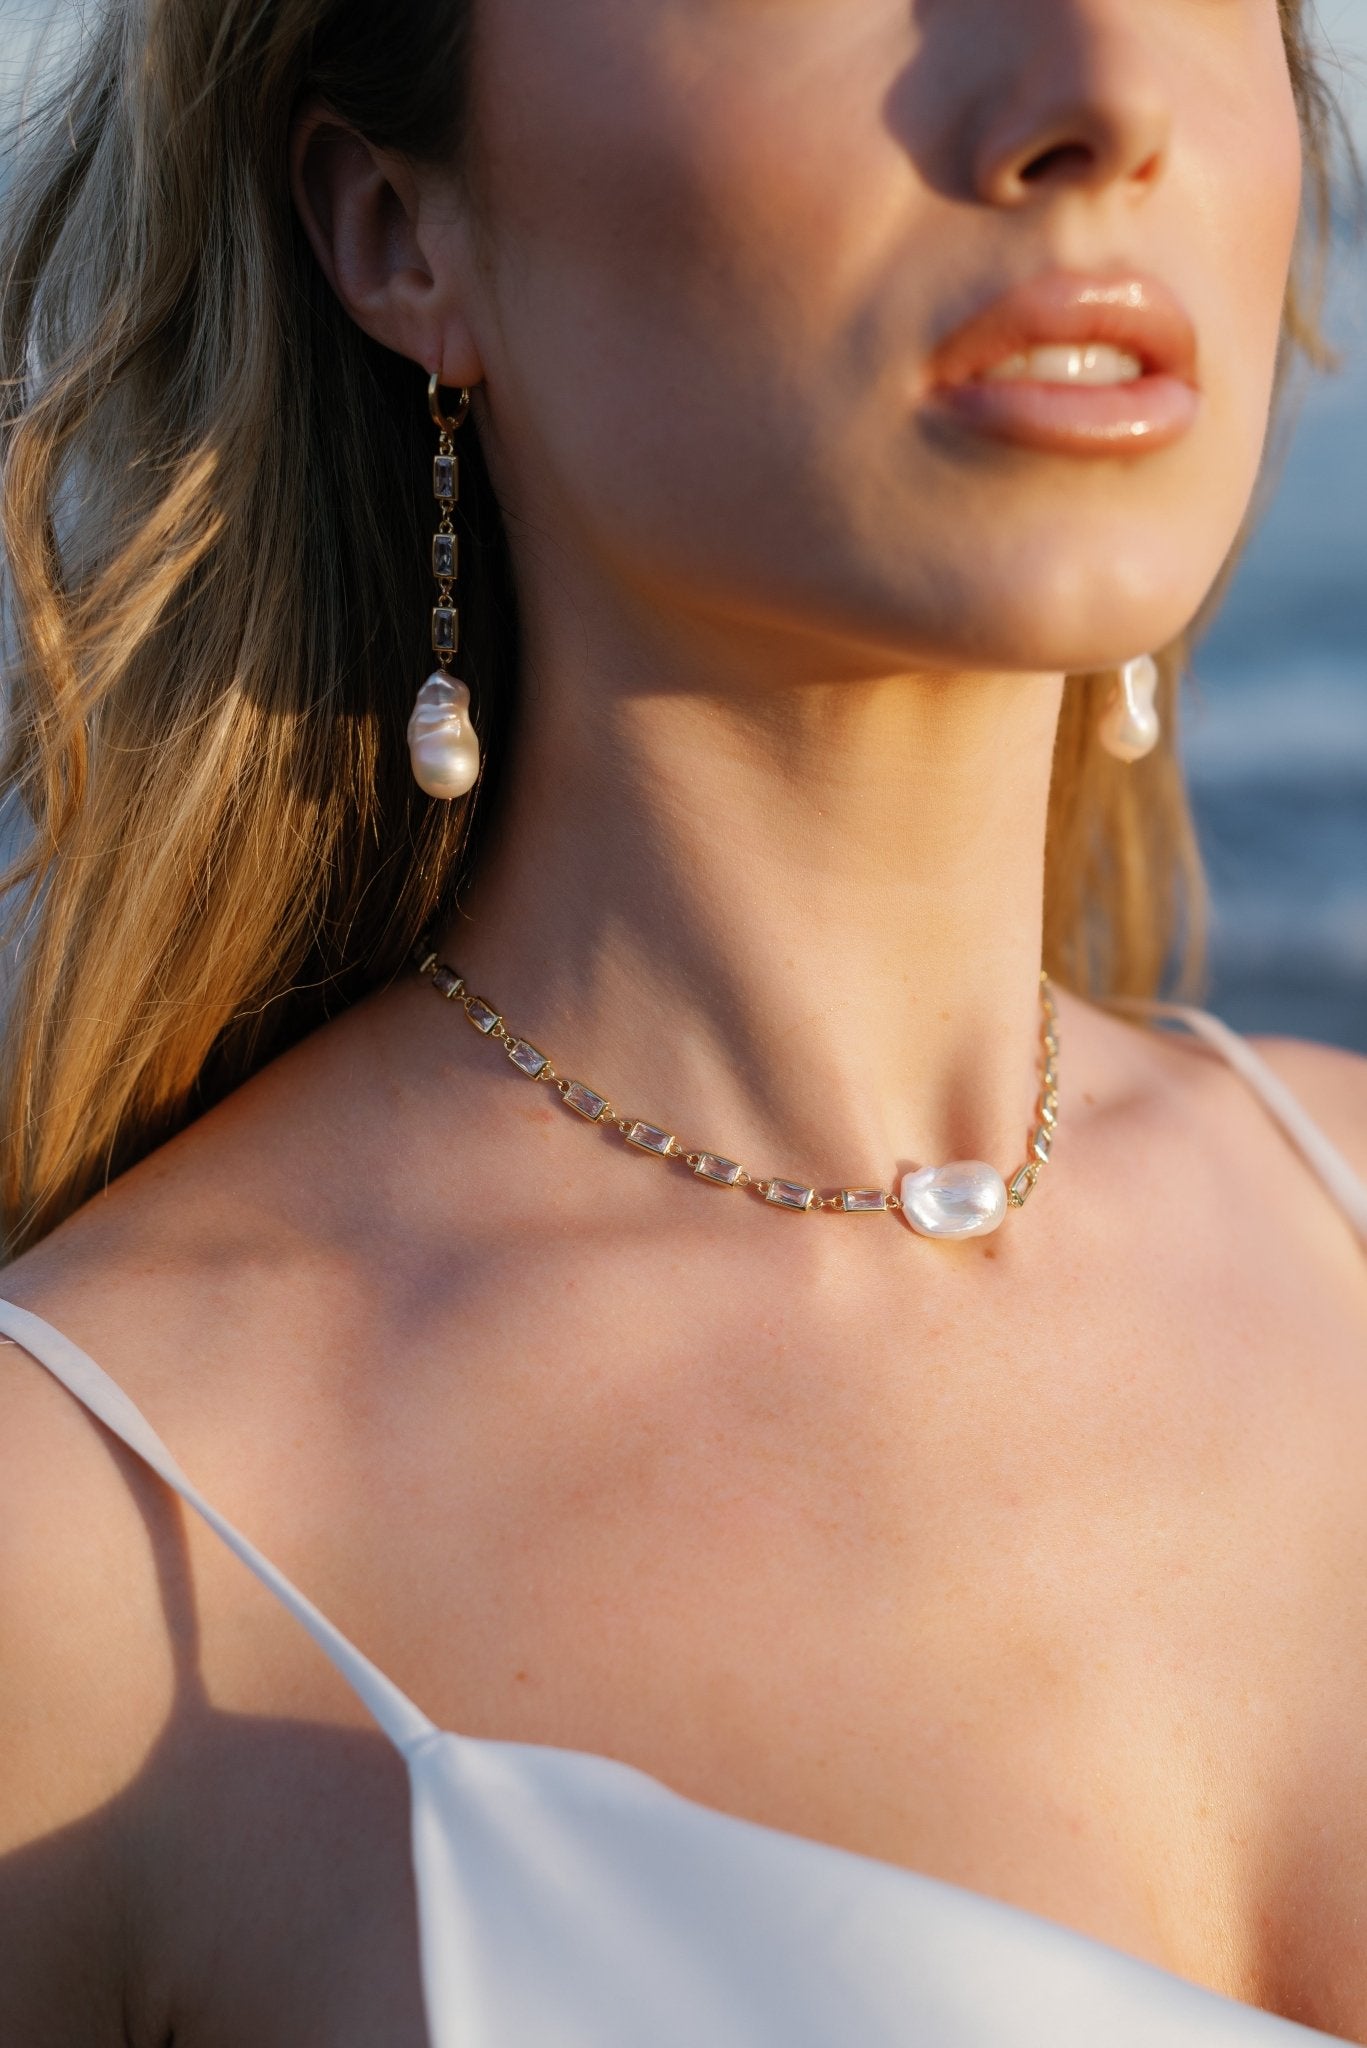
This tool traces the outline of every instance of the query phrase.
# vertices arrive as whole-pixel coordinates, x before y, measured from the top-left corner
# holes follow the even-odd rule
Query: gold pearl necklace
[[[562,1077],[545,1054],[512,1031],[494,1006],[469,990],[462,976],[424,942],[413,955],[416,969],[445,1000],[458,1004],[477,1033],[502,1045],[512,1066],[528,1080],[552,1085],[567,1108],[585,1122],[615,1129],[632,1148],[686,1165],[696,1178],[713,1187],[750,1191],[772,1207],[793,1212],[832,1210],[847,1214],[898,1213],[922,1237],[954,1240],[984,1235],[999,1227],[1008,1209],[1022,1208],[1050,1155],[1058,1118],[1057,1015],[1049,977],[1041,971],[1042,1051],[1041,1084],[1029,1157],[1007,1184],[994,1167],[975,1160],[923,1168],[903,1175],[898,1192],[877,1188],[843,1188],[829,1196],[793,1180],[752,1176],[740,1163],[710,1151],[690,1151],[660,1125],[619,1115],[608,1098],[583,1082]]]

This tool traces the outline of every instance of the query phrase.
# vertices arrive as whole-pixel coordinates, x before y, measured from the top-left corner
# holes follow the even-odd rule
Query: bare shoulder
[[[174,1685],[160,1560],[174,1539],[156,1492],[81,1408],[32,1359],[7,1341],[0,1345],[0,1859],[0,2040],[40,2044],[67,2042],[126,2044],[127,1884],[139,1784],[166,1717]]]
[[[1164,1028],[1144,1018],[1138,1025],[1104,1005],[1078,1001],[1073,1012],[1089,1033],[1098,1067],[1109,1076],[1118,1076],[1117,1090],[1126,1100],[1145,1099],[1170,1109],[1188,1125],[1199,1118],[1208,1138],[1222,1128],[1234,1136],[1263,1129],[1268,1121],[1252,1090],[1218,1051],[1192,1031]],[[1259,1056],[1361,1174],[1367,1175],[1367,1055],[1307,1039],[1277,1034],[1242,1034],[1244,1043]]]
[[[139,1922],[140,1872],[157,1889],[149,1844],[166,1778],[160,1763],[187,1679],[183,1662],[209,1618],[202,1540],[169,1490],[23,1346],[0,1338],[0,2041],[121,2047],[143,2037],[135,2004],[146,1981],[128,1931]],[[349,1317],[342,1250],[326,1213],[331,1159],[316,1155],[308,1121],[308,1061],[283,1086],[299,1115],[283,1116],[281,1080],[265,1080],[131,1171],[0,1274],[0,1295],[86,1351],[149,1418],[208,1493],[251,1516],[230,1491],[234,1473],[271,1490],[261,1443],[303,1436],[287,1403],[308,1400],[310,1362],[300,1331],[318,1332],[317,1356],[329,1355],[329,1316]],[[265,1332],[288,1336],[292,1376],[279,1371]],[[276,1407],[264,1415],[255,1390],[273,1373]],[[150,2016],[147,2039],[166,2037]]]
[[[303,1366],[310,1334],[315,1353],[326,1354],[330,1339],[365,1322],[365,1280],[384,1270],[390,1205],[376,1185],[384,1121],[370,1106],[386,1084],[363,1018],[345,1017],[282,1057],[97,1194],[0,1276],[0,1293],[50,1322],[97,1360],[181,1453],[191,1450],[205,1401],[215,1432],[224,1430],[233,1388],[244,1394],[253,1368],[265,1370],[286,1334],[296,1366]]]
[[[40,2048],[168,2039],[164,2015],[137,2014],[137,2001],[167,1977],[152,1949],[169,1921],[166,1842],[195,1794],[195,1760],[245,1716],[290,1708],[338,1720],[360,1714],[309,1641],[141,1462],[42,1367],[43,1331],[0,1338],[0,2040]],[[398,1260],[385,1121],[397,1094],[365,1017],[301,1046],[91,1200],[0,1274],[0,1295],[87,1353],[146,1417],[208,1498],[270,1554],[323,1573],[337,1516],[309,1518],[332,1460],[351,1471],[350,1449],[368,1425],[364,1384]]]
[[[152,1623],[139,1638],[143,1651],[166,1641],[156,1576],[156,1550],[165,1530],[165,1496],[157,1483],[30,1354],[6,1338],[0,1342],[0,1602],[3,1606],[5,1655],[0,1659],[0,1698],[11,1711],[9,1726],[29,1745],[52,1742],[60,1709],[100,1704],[99,1720],[114,1747],[131,1731],[135,1748],[146,1717],[134,1710],[138,1694],[153,1711],[165,1690],[156,1681],[154,1655],[144,1659],[141,1685],[123,1702],[116,1697],[119,1668],[103,1670],[100,1651],[117,1635],[126,1644],[130,1630]],[[21,1703],[33,1677],[41,1678],[42,1715],[24,1716]],[[24,1779],[13,1742],[0,1743],[0,1769]],[[48,1806],[41,1773],[29,1780],[36,1817]],[[74,1787],[86,1757],[76,1755],[63,1770]],[[59,1801],[51,1803],[51,1818],[70,1818]],[[11,1848],[14,1838],[0,1824],[0,1846]]]
[[[1367,1179],[1367,1055],[1303,1039],[1277,1035],[1257,1036],[1248,1041],[1303,1105],[1307,1112],[1362,1176]]]

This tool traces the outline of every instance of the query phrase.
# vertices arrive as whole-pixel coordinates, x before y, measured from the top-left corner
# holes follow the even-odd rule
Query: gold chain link
[[[451,500],[443,502],[441,516],[436,531],[436,536],[452,540],[453,561],[455,565],[456,534],[452,518],[459,487],[457,482],[456,491]],[[438,586],[437,607],[454,610],[453,586],[456,580],[456,571],[454,566],[452,574],[444,576],[434,572]],[[455,437],[444,425],[439,432],[438,452],[441,457],[455,459]],[[437,661],[442,671],[449,674],[454,656],[453,650],[436,649]]]
[[[644,1120],[621,1116],[599,1092],[561,1076],[547,1057],[530,1048],[542,1065],[528,1077],[552,1084],[566,1103],[572,1090],[581,1088],[603,1105],[588,1121],[615,1130],[624,1138],[637,1129],[659,1134],[667,1143],[642,1147],[658,1156],[680,1162],[711,1185],[742,1189],[769,1203],[775,1186],[792,1186],[811,1197],[807,1207],[814,1211],[858,1213],[845,1207],[846,1189],[829,1196],[800,1184],[756,1177],[740,1166],[734,1179],[722,1180],[700,1173],[704,1161],[716,1161],[728,1169],[738,1164],[718,1154],[686,1149],[675,1136]],[[1058,1113],[1057,1064],[1059,1044],[1056,1028],[1057,1012],[1047,971],[1041,969],[1040,988],[1044,1085],[1037,1099],[1030,1154],[1008,1182],[1008,1206],[1015,1209],[1023,1206],[1049,1159],[1056,1133]],[[459,991],[458,1002],[483,1037],[498,1041],[514,1054],[526,1044],[484,1000],[470,992],[455,970],[443,964],[427,939],[414,950],[413,964],[420,977],[434,983],[439,976],[451,977]],[[864,1213],[900,1213],[904,1206],[894,1190],[861,1190],[880,1195],[883,1209]],[[491,1025],[480,1026],[472,1014],[477,1007],[494,1017]],[[442,434],[442,453],[448,452],[449,435]],[[451,526],[448,512],[441,530]]]

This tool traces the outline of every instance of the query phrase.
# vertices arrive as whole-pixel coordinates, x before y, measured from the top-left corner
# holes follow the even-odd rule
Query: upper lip
[[[1167,374],[1196,384],[1197,336],[1191,319],[1177,296],[1159,280],[1141,273],[1094,275],[1061,269],[1048,271],[999,295],[946,337],[933,351],[929,367],[932,386],[958,384],[979,376],[1011,356],[1041,345],[1108,343],[1138,357],[1146,374]]]

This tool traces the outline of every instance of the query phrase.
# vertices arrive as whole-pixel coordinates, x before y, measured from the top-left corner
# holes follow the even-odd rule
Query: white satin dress
[[[31,1312],[0,1302],[0,1331],[38,1360],[194,1509],[314,1637],[407,1763],[425,2002],[431,2048],[1280,2048],[1336,2038],[1241,2004],[1035,1914],[949,1883],[705,1807],[621,1761],[549,1746],[474,1739],[438,1728],[197,1492],[136,1407],[90,1358]],[[1206,1012],[1172,1005],[1144,1005],[1184,1023],[1230,1060],[1260,1096],[1367,1246],[1367,1187],[1251,1046]]]

